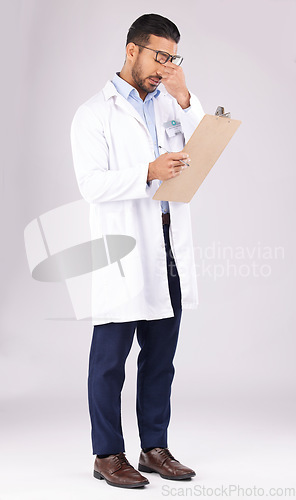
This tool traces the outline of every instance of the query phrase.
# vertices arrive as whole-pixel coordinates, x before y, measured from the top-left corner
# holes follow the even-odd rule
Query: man
[[[182,308],[196,308],[198,302],[189,205],[185,203],[157,201],[152,199],[161,182],[180,175],[190,162],[188,155],[180,152],[192,134],[204,114],[198,99],[188,91],[181,66],[182,58],[176,53],[180,34],[174,23],[159,15],[151,14],[142,16],[133,23],[128,32],[126,46],[126,57],[122,70],[97,94],[78,108],[72,124],[71,137],[75,172],[82,196],[90,203],[90,222],[93,239],[105,237],[105,243],[109,235],[125,235],[134,238],[136,246],[118,265],[110,258],[108,266],[93,272],[92,304],[93,336],[90,354],[88,388],[93,450],[95,456],[94,477],[106,480],[110,485],[128,488],[141,487],[150,482],[127,461],[121,423],[121,395],[125,374],[125,362],[131,347],[135,331],[140,348],[138,359],[136,410],[141,447],[138,469],[142,472],[158,472],[162,478],[177,480],[195,477],[195,472],[175,459],[168,449],[167,432],[170,416],[170,397],[174,371],[173,360],[177,344]]]

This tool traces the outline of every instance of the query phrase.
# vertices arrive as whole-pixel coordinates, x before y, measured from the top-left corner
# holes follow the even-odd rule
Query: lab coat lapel
[[[146,125],[139,114],[136,110],[123,96],[118,93],[115,87],[111,81],[108,81],[103,90],[106,100],[114,96],[116,105],[121,108],[126,112],[133,116],[145,129],[148,135],[150,136],[149,132]]]
[[[115,104],[123,109],[131,115],[148,131],[148,130],[144,122],[139,114],[136,110],[124,97],[119,94],[117,94],[115,98]]]

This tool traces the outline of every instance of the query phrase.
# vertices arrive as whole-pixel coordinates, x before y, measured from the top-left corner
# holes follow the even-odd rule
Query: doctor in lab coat
[[[167,450],[167,430],[170,414],[170,391],[174,370],[172,363],[176,347],[182,310],[197,308],[198,300],[190,210],[189,204],[180,202],[163,203],[152,198],[162,181],[182,174],[184,164],[179,161],[191,162],[187,155],[180,152],[204,115],[200,102],[187,88],[183,71],[177,58],[178,29],[171,21],[155,14],[140,16],[131,27],[128,34],[124,67],[99,92],[78,108],[72,121],[71,138],[75,173],[81,194],[90,205],[90,226],[93,240],[114,234],[132,236],[136,243],[134,249],[120,261],[124,276],[116,262],[92,273],[92,320],[94,328],[89,367],[89,398],[92,433],[93,452],[96,456],[95,473],[112,485],[122,486],[120,478],[110,478],[104,467],[112,457],[122,458],[118,474],[130,466],[125,463],[125,447],[121,427],[120,396],[124,378],[124,363],[129,352],[135,330],[141,349],[138,360],[137,413],[142,452],[145,459],[156,450]],[[125,486],[148,484],[138,472],[134,470],[142,479],[125,480]],[[165,476],[153,463],[151,469]],[[171,56],[165,63],[166,54]],[[145,470],[142,458],[141,468]],[[166,458],[173,463],[175,459]]]

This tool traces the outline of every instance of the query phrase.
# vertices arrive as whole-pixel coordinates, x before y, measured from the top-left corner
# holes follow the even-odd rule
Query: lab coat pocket
[[[137,242],[132,251],[118,261],[111,263],[102,269],[93,272],[92,281],[92,318],[104,318],[107,312],[111,319],[115,319],[120,306],[129,307],[136,296],[140,293],[144,286],[143,272]]]
[[[184,133],[182,132],[174,136],[169,138],[167,138],[168,150],[169,151],[173,152],[177,152],[182,151],[185,145],[185,140]]]

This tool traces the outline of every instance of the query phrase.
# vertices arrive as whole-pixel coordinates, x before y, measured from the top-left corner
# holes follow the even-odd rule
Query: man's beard
[[[135,63],[134,67],[133,67],[131,72],[133,80],[139,88],[145,92],[149,93],[153,92],[156,88],[156,86],[151,86],[153,85],[148,82],[146,84],[146,79],[141,78],[141,67],[139,64]],[[152,77],[155,79],[159,79],[160,82],[161,78],[157,77]]]

